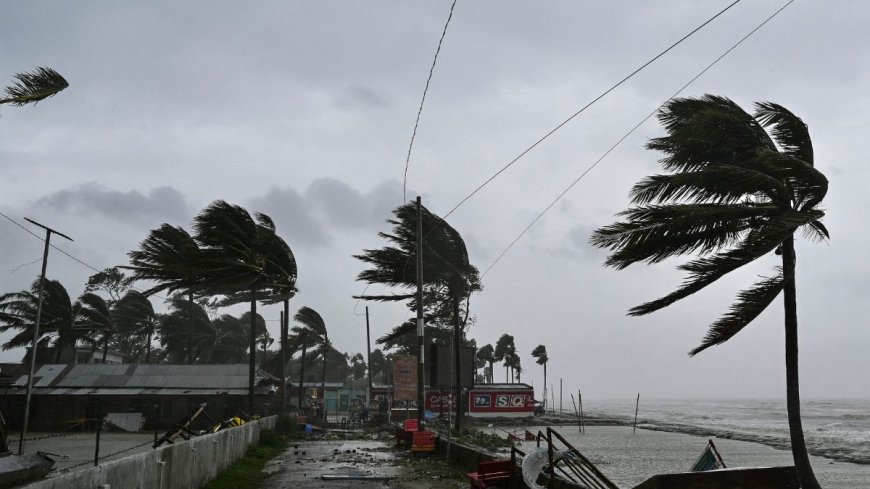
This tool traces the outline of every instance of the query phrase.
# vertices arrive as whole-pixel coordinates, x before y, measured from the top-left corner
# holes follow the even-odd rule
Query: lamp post
[[[46,233],[42,267],[39,285],[38,304],[31,349],[31,354],[29,372],[26,389],[26,394],[22,432],[19,440],[18,453],[20,456],[23,452],[23,445],[27,432],[30,408],[30,404],[37,351],[37,347],[43,300],[44,286],[51,235],[54,233],[73,242],[72,238],[28,218],[24,219],[35,225],[45,229]]]

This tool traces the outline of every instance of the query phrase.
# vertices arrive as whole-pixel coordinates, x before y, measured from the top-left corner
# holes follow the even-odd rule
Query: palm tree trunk
[[[256,357],[256,332],[255,328],[256,324],[256,287],[252,287],[251,292],[251,305],[250,309],[251,313],[250,322],[249,347],[249,415],[252,416],[255,414],[254,409],[254,395],[255,379]]]
[[[282,318],[280,343],[281,355],[281,414],[286,416],[287,412],[286,406],[287,402],[286,384],[287,386],[286,357],[286,346],[289,321],[289,299],[284,299],[284,313]]]
[[[325,384],[325,380],[327,364],[327,358],[329,353],[329,349],[325,349],[323,357],[322,375],[321,382],[321,394],[323,398],[323,414],[322,412],[324,423],[326,419],[326,405]],[[336,396],[336,400],[338,401],[338,396]]]
[[[460,345],[461,341],[461,332],[459,312],[459,299],[454,295],[452,303],[454,323],[453,340],[454,360],[455,380],[453,396],[453,400],[456,406],[455,429],[457,433],[461,433],[462,423],[462,416],[463,412],[462,405],[462,401],[460,394],[462,392],[461,383],[462,378],[460,369],[461,365],[460,359],[461,355]]]
[[[147,335],[146,356],[146,363],[151,363],[151,350],[152,334],[150,330],[149,331]]]
[[[193,309],[193,294],[189,292],[188,297],[188,320],[189,324],[188,353],[188,364],[193,364],[193,346],[194,332]]]
[[[784,291],[785,331],[786,343],[785,347],[788,418],[793,458],[802,489],[817,489],[821,487],[815,477],[810,463],[805,443],[800,412],[799,380],[798,371],[798,337],[797,326],[795,274],[796,260],[793,237],[792,235],[782,243],[783,253]]]
[[[102,363],[105,364],[107,355],[109,339],[108,334],[104,339],[104,345],[102,357]]]
[[[543,403],[546,410],[547,404],[547,385],[548,387],[547,380],[547,363],[546,360],[543,364],[544,374],[544,387],[542,391],[545,395],[544,396]]]
[[[300,371],[298,391],[298,409],[302,415],[303,404],[304,384],[305,359],[307,347],[307,335],[303,333],[303,337],[302,352],[300,363]]]

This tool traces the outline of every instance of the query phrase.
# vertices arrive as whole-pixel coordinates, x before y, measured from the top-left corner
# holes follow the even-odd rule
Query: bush
[[[281,415],[278,415],[276,422],[276,427],[275,429],[277,433],[286,437],[289,439],[297,439],[302,438],[302,434],[303,432],[298,423],[293,417],[285,414]]]

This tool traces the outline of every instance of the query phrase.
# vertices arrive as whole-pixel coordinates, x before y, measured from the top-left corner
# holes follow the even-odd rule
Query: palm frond
[[[711,325],[700,345],[691,351],[688,355],[693,356],[709,347],[723,343],[738,333],[748,324],[761,314],[777,296],[784,287],[784,279],[780,267],[777,275],[757,283],[751,288],[738,293],[737,301],[731,307],[728,313]]]
[[[765,127],[773,127],[772,135],[784,153],[797,158],[813,167],[814,163],[813,148],[807,125],[802,120],[787,109],[778,104],[770,102],[760,102],[755,104],[755,118]]]
[[[7,98],[0,99],[0,104],[9,104],[17,106],[22,106],[31,103],[35,104],[42,100],[55,95],[69,86],[68,82],[61,75],[51,68],[39,67],[33,71],[19,73],[13,76],[17,81],[12,85],[5,88]]]
[[[631,191],[631,203],[637,205],[644,205],[652,203],[679,202],[729,204],[740,202],[748,195],[764,194],[773,199],[778,195],[786,195],[786,187],[781,181],[755,168],[746,168],[720,164],[709,164],[702,169],[666,175],[655,175],[647,177],[636,184]]]
[[[619,214],[629,219],[595,230],[589,241],[596,247],[615,250],[607,259],[605,265],[620,269],[641,261],[656,263],[670,257],[696,252],[707,253],[732,245],[759,221],[778,212],[777,207],[745,204],[734,204],[726,206],[714,204],[670,204],[666,205],[640,206],[631,208]]]

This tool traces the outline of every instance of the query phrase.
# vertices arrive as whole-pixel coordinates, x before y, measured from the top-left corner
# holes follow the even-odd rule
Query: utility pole
[[[286,375],[286,346],[287,328],[285,311],[280,311],[280,341],[281,375],[281,415],[287,415],[286,402],[287,398],[286,393],[287,376]]]
[[[418,424],[422,425],[424,418],[425,403],[424,370],[425,363],[424,358],[424,329],[423,306],[423,263],[422,254],[423,254],[422,211],[421,196],[417,196],[416,200],[417,220],[417,262],[416,266],[417,274],[417,326],[418,348],[417,354],[418,361],[417,382],[418,386],[417,405],[417,416]]]
[[[367,358],[366,358],[368,373],[368,390],[366,399],[367,405],[370,404],[371,400],[372,387],[373,383],[372,377],[371,362],[370,355],[371,357],[370,334],[369,309],[367,305],[365,310],[366,324],[367,350]]]
[[[41,273],[39,285],[38,305],[31,350],[31,358],[27,383],[26,388],[26,394],[24,416],[21,435],[19,440],[18,453],[20,456],[23,452],[23,445],[27,432],[30,409],[30,405],[37,352],[37,347],[44,294],[44,286],[51,235],[54,233],[73,242],[72,238],[28,218],[25,218],[25,220],[46,230],[46,233]]]

